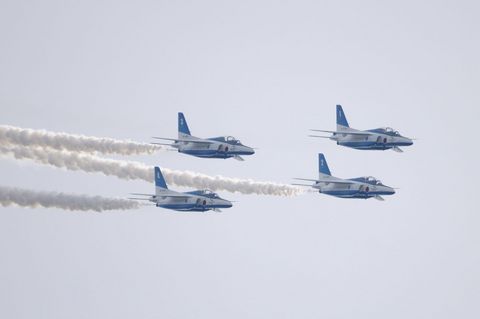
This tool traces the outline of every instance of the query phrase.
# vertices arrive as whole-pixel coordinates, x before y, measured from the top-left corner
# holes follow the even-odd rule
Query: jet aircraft
[[[238,160],[243,161],[242,155],[251,155],[255,153],[253,148],[244,145],[238,140],[231,136],[223,137],[225,136],[203,139],[191,135],[187,122],[183,113],[179,112],[178,115],[178,138],[176,139],[171,138],[153,137],[153,138],[162,140],[173,141],[173,144],[157,143],[153,143],[151,144],[167,145],[176,148],[181,153],[203,158],[219,158],[224,159],[233,157]]]
[[[347,179],[343,179],[332,176],[324,155],[320,152],[319,157],[319,179],[314,179],[294,178],[297,180],[314,182],[314,185],[300,184],[294,184],[292,185],[304,186],[308,186],[313,188],[324,194],[342,198],[353,198],[364,199],[373,198],[384,201],[382,195],[391,195],[395,193],[394,189],[381,183],[381,181],[376,179],[373,177],[362,177]]]
[[[160,207],[173,210],[185,212],[203,212],[212,210],[220,213],[220,208],[228,208],[232,207],[232,202],[221,198],[214,192],[207,190],[198,190],[184,193],[175,191],[168,189],[167,185],[159,167],[154,167],[155,181],[155,195],[136,193],[132,193],[132,195],[141,196],[149,196],[146,198],[129,198],[136,200],[146,200],[155,203],[156,207]]]
[[[312,131],[331,133],[333,134],[330,136],[309,135],[312,137],[328,138],[337,142],[337,145],[348,147],[361,150],[384,150],[391,149],[397,152],[404,152],[399,146],[409,146],[413,144],[412,139],[403,136],[397,131],[389,127],[383,128],[379,128],[368,130],[359,130],[350,128],[341,105],[336,105],[336,114],[337,130],[335,131],[312,129]]]

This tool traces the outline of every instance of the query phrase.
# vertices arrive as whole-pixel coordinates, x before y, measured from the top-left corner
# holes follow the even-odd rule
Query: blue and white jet
[[[232,202],[221,198],[214,192],[207,190],[199,190],[182,193],[168,189],[167,185],[159,167],[154,167],[155,181],[155,195],[136,193],[132,193],[132,195],[141,196],[149,196],[146,198],[129,198],[136,200],[146,200],[155,203],[156,207],[159,207],[184,212],[202,212],[211,211],[220,212],[222,208],[228,208],[232,207]]]
[[[382,195],[391,195],[395,193],[394,189],[381,183],[381,181],[376,179],[373,177],[362,177],[347,179],[343,179],[332,176],[324,155],[320,152],[319,157],[319,179],[314,179],[294,178],[297,180],[314,182],[314,185],[300,184],[293,184],[300,186],[308,186],[313,188],[324,194],[342,198],[354,198],[363,199],[374,198],[383,201]]]
[[[203,139],[191,135],[188,125],[183,113],[179,112],[178,115],[178,138],[176,139],[171,138],[153,137],[153,138],[157,139],[173,141],[173,144],[157,143],[153,143],[151,144],[167,145],[176,148],[181,153],[203,158],[218,158],[223,159],[230,158],[234,158],[238,160],[243,161],[242,155],[251,155],[255,153],[253,148],[244,145],[238,140],[231,136],[223,137],[225,136]]]
[[[335,131],[312,129],[312,131],[331,133],[333,134],[330,136],[309,135],[312,137],[328,138],[337,142],[337,145],[348,147],[361,150],[384,150],[391,149],[397,152],[404,152],[399,148],[402,146],[409,146],[413,144],[412,139],[403,136],[397,131],[389,127],[366,130],[359,130],[351,128],[350,127],[347,120],[341,105],[336,105],[336,116],[337,130]]]

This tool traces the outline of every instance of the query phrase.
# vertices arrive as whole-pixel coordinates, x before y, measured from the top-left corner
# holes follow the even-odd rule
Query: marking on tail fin
[[[328,166],[327,162],[323,153],[319,153],[319,172],[326,175],[331,175],[331,173]]]
[[[336,118],[337,126],[339,125],[345,127],[349,127],[349,125],[342,107],[341,105],[336,105],[337,112],[336,113]]]
[[[187,122],[183,113],[179,111],[178,116],[178,130],[179,134],[182,133],[182,134],[191,135]]]
[[[155,177],[155,185],[156,187],[160,187],[166,189],[168,189],[167,185],[159,167],[155,167],[154,169]]]

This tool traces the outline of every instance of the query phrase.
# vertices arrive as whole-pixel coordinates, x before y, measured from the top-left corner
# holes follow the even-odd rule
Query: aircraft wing
[[[188,142],[202,144],[211,144],[216,142],[212,141],[211,141],[199,139],[184,139],[186,138],[178,139],[169,138],[155,137],[151,137],[155,139],[167,140],[177,142]]]
[[[173,193],[169,193],[157,195],[140,193],[130,193],[131,195],[142,196],[146,196],[153,197],[155,196],[159,197],[163,197],[182,198],[189,198],[195,196],[193,195],[181,193],[175,193],[171,192]],[[148,200],[150,199],[146,199],[144,200]]]
[[[307,135],[310,137],[325,138],[326,138],[330,139],[331,137],[332,136],[327,136],[313,135]]]
[[[377,134],[379,133],[375,133],[363,131],[362,132],[356,131],[333,131],[325,130],[311,129],[311,131],[322,132],[338,134],[356,135],[361,136],[367,136]]]
[[[297,180],[316,182],[327,183],[344,184],[351,184],[354,182],[338,179],[311,179],[297,178],[293,178]]]
[[[353,184],[353,182],[352,181],[338,180],[331,180],[328,179],[324,180],[317,180],[318,182],[325,183],[342,184]]]
[[[184,194],[180,193],[176,194],[172,193],[173,194],[160,194],[156,196],[159,197],[163,197],[180,198],[187,198],[196,197],[198,196],[188,194]]]
[[[170,138],[157,137],[153,137],[151,138],[165,140],[174,141],[178,141],[178,139]]]

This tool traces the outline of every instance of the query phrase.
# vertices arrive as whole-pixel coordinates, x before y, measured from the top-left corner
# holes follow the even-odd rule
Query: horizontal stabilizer
[[[312,187],[312,185],[310,184],[305,184],[293,183],[290,185],[299,186],[308,187]]]
[[[178,141],[178,139],[170,138],[156,137],[151,137],[155,139],[167,140],[172,141],[176,141],[174,142]]]
[[[317,182],[317,180],[316,179],[312,179],[298,178],[292,178],[296,180],[306,181]]]
[[[166,143],[162,143],[152,142],[149,144],[156,145],[162,145],[169,146],[173,146],[173,144]]]
[[[130,195],[143,196],[156,196],[152,194],[137,193],[130,193]]]

